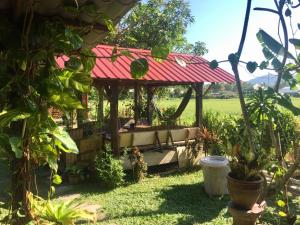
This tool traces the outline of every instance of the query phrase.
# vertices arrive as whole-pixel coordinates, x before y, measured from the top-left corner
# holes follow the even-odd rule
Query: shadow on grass
[[[183,185],[176,185],[170,186],[165,189],[161,190],[159,197],[163,199],[163,201],[158,210],[152,211],[144,211],[140,212],[132,211],[134,212],[127,211],[116,217],[111,218],[107,218],[104,220],[109,220],[120,219],[128,217],[149,217],[149,219],[157,216],[166,214],[171,215],[185,215],[181,218],[179,218],[176,224],[181,225],[185,225],[200,224],[205,222],[209,222],[217,218],[222,210],[227,207],[229,199],[227,196],[217,197],[210,197],[204,192],[203,182],[200,183]],[[225,215],[226,218],[231,217],[227,212]]]
[[[203,183],[190,184],[188,185],[178,185],[172,186],[168,189],[162,190],[161,197],[165,199],[163,203],[160,207],[160,212],[172,214],[177,213],[184,214],[188,215],[187,219],[182,219],[177,223],[181,225],[188,224],[201,223],[208,222],[214,219],[219,215],[220,211],[227,207],[228,197],[210,197],[204,192]]]

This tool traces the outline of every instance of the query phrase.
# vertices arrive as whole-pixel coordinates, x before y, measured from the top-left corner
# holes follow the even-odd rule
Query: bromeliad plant
[[[206,156],[208,153],[208,151],[212,146],[220,143],[220,140],[218,136],[214,131],[210,131],[205,127],[203,127],[199,133],[198,137],[203,143],[203,149]]]

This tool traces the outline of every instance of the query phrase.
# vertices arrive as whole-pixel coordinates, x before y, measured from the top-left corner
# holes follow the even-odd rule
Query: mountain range
[[[269,74],[268,75],[264,75],[264,76],[257,77],[246,82],[252,85],[259,84],[264,84],[268,86],[274,86],[276,82],[277,78],[277,75]]]

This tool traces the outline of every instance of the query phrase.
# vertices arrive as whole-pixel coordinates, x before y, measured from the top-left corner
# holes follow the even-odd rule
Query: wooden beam
[[[117,82],[116,82],[113,87],[110,88],[111,92],[110,112],[110,116],[111,132],[111,145],[113,154],[118,157],[119,155],[120,157],[119,144],[119,137],[118,132],[119,128],[118,123],[118,102],[119,90],[119,86]]]
[[[152,125],[153,109],[154,111],[152,102],[154,94],[154,89],[151,87],[147,87],[147,119],[148,125]]]
[[[196,104],[195,121],[195,124],[197,127],[201,127],[202,126],[203,118],[203,88],[204,84],[202,81],[201,83],[197,83],[195,86],[195,90],[196,98],[195,100]]]
[[[101,130],[102,130],[104,121],[104,88],[103,86],[99,86],[97,87],[99,99],[98,100],[98,107],[97,116],[98,122],[100,129]]]
[[[141,90],[139,85],[135,85],[134,88],[134,116],[135,124],[137,124],[137,123],[140,119],[140,108],[141,100],[140,102],[141,94]]]

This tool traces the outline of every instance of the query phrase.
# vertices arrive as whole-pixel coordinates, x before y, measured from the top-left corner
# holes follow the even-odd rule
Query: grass
[[[241,110],[238,98],[234,98],[230,99],[204,99],[203,102],[203,111],[206,112],[210,111],[215,112],[222,114],[239,115],[241,114]],[[187,106],[185,110],[180,117],[178,123],[184,125],[191,125],[194,123],[195,119],[195,100],[191,99]],[[178,98],[173,98],[175,99],[162,99],[157,101],[157,105],[161,108],[165,108],[173,106],[178,107],[182,99]],[[119,104],[120,113],[124,110],[125,106],[129,101],[125,100],[127,101],[120,101]],[[295,105],[295,106],[300,107],[300,98],[292,98],[292,100]],[[107,103],[104,104],[108,107]]]
[[[100,204],[106,215],[106,219],[96,224],[140,225],[167,225],[176,224],[180,225],[189,224],[231,224],[231,219],[226,209],[228,200],[228,197],[210,198],[205,194],[203,187],[203,178],[201,170],[188,173],[179,173],[164,177],[154,176],[150,178],[146,178],[143,182],[122,187],[106,192],[101,193],[97,192],[90,186],[90,190],[86,190],[86,193],[82,195],[82,200],[93,203]]]
[[[221,197],[209,197],[204,190],[204,184],[202,170],[196,170],[189,172],[178,172],[165,176],[151,175],[139,183],[133,184],[129,184],[110,190],[103,188],[97,183],[87,183],[71,186],[63,186],[57,190],[61,189],[59,192],[61,197],[71,194],[81,194],[80,201],[90,205],[100,205],[99,215],[105,215],[103,219],[97,222],[98,225],[110,225],[114,224],[121,225],[214,225],[227,225],[232,224],[232,219],[227,210],[227,206],[229,199],[228,195]],[[278,216],[276,216],[277,212],[270,201],[267,209],[260,221],[260,224],[268,225],[275,224],[285,224],[283,223],[277,223]],[[0,207],[0,219],[6,211]]]
[[[75,192],[82,194],[81,200],[92,204],[100,204],[102,212],[107,216],[96,224],[100,225],[115,224],[122,225],[179,225],[197,225],[201,224],[208,225],[225,225],[232,224],[232,219],[227,210],[227,205],[229,200],[228,196],[218,197],[209,197],[204,190],[203,177],[202,170],[188,172],[182,172],[162,177],[158,176],[148,177],[140,183],[128,185],[111,190],[100,189],[99,186],[94,184],[77,186]],[[270,205],[267,211],[262,218],[260,222],[265,225],[275,224],[276,217],[274,213],[274,208]]]

